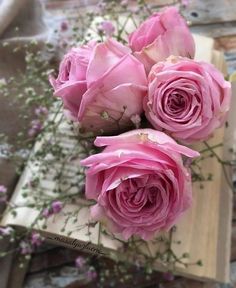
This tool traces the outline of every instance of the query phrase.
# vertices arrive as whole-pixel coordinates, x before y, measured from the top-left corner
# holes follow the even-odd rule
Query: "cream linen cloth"
[[[43,40],[47,35],[47,28],[44,24],[43,19],[43,9],[40,0],[0,0],[0,39],[7,39],[10,41],[26,41],[33,38],[34,39]],[[19,27],[19,31],[15,31],[15,27]]]
[[[48,37],[48,30],[43,21],[43,9],[39,0],[0,0],[0,79],[7,78],[12,76],[17,78],[19,74],[24,73],[25,66],[24,61],[25,57],[24,44],[32,40],[37,40],[39,44],[36,49],[40,49]],[[19,105],[10,105],[10,104],[16,95],[11,95],[12,99],[9,99],[3,96],[0,90],[0,133],[6,132],[12,144],[14,141],[15,136],[24,126],[23,121],[19,119]],[[22,281],[24,278],[24,270],[22,270],[22,274],[12,275],[11,269],[14,269],[14,254],[8,254],[10,256],[0,259],[0,277],[1,281],[0,286],[2,288],[18,288],[22,287]],[[1,145],[0,147],[0,185],[6,185],[8,188],[8,197],[10,197],[18,178],[12,164],[1,156]],[[11,244],[4,240],[0,240],[0,250],[2,251],[11,249],[10,246]],[[14,47],[23,47],[17,53],[13,53]],[[0,203],[0,212],[1,214],[5,206]],[[8,46],[1,45],[7,41]]]
[[[24,73],[25,65],[25,52],[24,45],[28,42],[34,40],[38,40],[38,45],[36,49],[42,48],[43,44],[47,39],[49,32],[43,20],[43,15],[44,11],[40,1],[38,0],[0,0],[0,79],[6,79],[12,76],[16,78],[22,73]],[[0,133],[7,133],[11,142],[13,142],[16,134],[21,130],[24,124],[20,120],[18,116],[19,107],[16,105],[10,105],[13,99],[9,99],[2,96],[0,90]],[[1,157],[1,146],[0,148],[0,185],[3,184],[11,186],[12,178],[8,168],[7,168],[9,164]],[[16,53],[12,53],[15,47],[22,48]],[[2,45],[7,42],[8,46]],[[11,95],[11,97],[15,97],[17,95]]]
[[[12,22],[19,12],[25,5],[26,4],[26,0],[1,0],[0,3],[0,37],[7,28]]]

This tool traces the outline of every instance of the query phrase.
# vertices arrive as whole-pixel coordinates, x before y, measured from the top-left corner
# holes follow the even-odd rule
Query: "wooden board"
[[[181,240],[181,244],[177,245],[173,244],[172,248],[176,254],[188,253],[190,256],[189,263],[202,259],[203,267],[190,265],[186,268],[178,266],[176,272],[181,275],[202,280],[216,280],[222,282],[229,282],[229,275],[231,220],[231,203],[232,195],[230,190],[224,182],[221,166],[217,162],[215,158],[208,158],[207,161],[202,162],[202,169],[214,173],[214,181],[207,182],[204,186],[204,189],[199,189],[199,184],[194,184],[194,197],[193,206],[184,216],[177,226],[177,230],[174,234],[174,240]],[[117,252],[121,247],[121,243],[103,235],[99,238],[99,225],[90,228],[90,234],[88,235],[87,227],[79,230],[78,226],[88,222],[89,216],[88,208],[84,207],[78,213],[78,221],[75,226],[72,220],[68,222],[67,230],[63,233],[61,230],[64,224],[65,217],[62,213],[50,219],[47,228],[43,230],[40,226],[34,228],[42,231],[48,241],[87,252],[97,248],[100,243],[102,246],[101,251],[106,254],[111,253],[108,257],[120,257],[121,253]],[[212,39],[196,36],[195,40],[197,44],[197,58],[209,62],[213,61],[218,68],[224,71],[224,61],[222,61],[222,54],[218,52],[213,52],[213,47],[214,43]],[[39,213],[31,208],[23,208],[18,211],[16,219],[10,214],[6,214],[1,224],[4,225],[10,224],[11,225],[29,227]],[[40,166],[29,163],[24,172],[17,186],[12,199],[12,203],[24,203],[25,199],[22,194],[22,188],[27,181],[31,178],[32,173],[36,173]],[[57,136],[64,144],[65,149],[70,149],[77,144],[76,138],[70,130],[66,122],[62,122],[59,127]],[[232,134],[227,131],[224,137],[224,129],[219,129],[209,143],[217,144],[224,142],[227,151],[227,143],[231,142]],[[41,184],[51,194],[55,184],[52,180],[49,175]],[[77,200],[79,202],[64,206],[63,213],[70,211],[76,211],[82,200]],[[68,163],[68,173],[76,173],[79,166],[77,160],[72,163]],[[152,254],[156,252],[157,246],[154,247],[149,241],[148,247]],[[221,156],[225,152],[221,146],[216,152]],[[154,266],[158,269],[166,269],[157,262]],[[36,143],[35,150],[40,149],[41,143]],[[68,237],[66,231],[75,231]],[[147,247],[142,248],[148,253],[147,252]],[[229,120],[233,122],[234,118]],[[88,246],[84,245],[89,242]]]
[[[193,33],[201,34],[212,38],[232,35],[236,35],[236,1],[232,0],[191,0],[189,5],[181,11],[188,21],[190,25],[190,28]],[[49,21],[53,15],[55,21],[55,17],[61,20],[76,19],[79,17],[79,12],[86,6],[86,10],[94,10],[93,6],[99,1],[93,0],[88,1],[68,0],[43,0],[47,9],[50,11],[51,15],[47,16]],[[166,5],[174,5],[178,2],[182,2],[179,0],[147,0],[145,2],[154,7],[153,11]],[[129,0],[130,5],[137,3],[133,0]],[[66,13],[63,13],[65,9]]]
[[[184,16],[189,20],[195,25],[199,24],[220,23],[225,22],[236,21],[236,1],[234,0],[228,0],[224,1],[220,0],[191,0],[186,10],[183,11]]]

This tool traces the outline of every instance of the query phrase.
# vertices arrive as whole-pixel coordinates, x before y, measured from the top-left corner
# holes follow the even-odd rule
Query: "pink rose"
[[[165,62],[160,62],[153,67],[149,75],[149,88],[148,95],[144,101],[144,108],[148,119],[156,129],[163,129],[174,137],[186,143],[191,143],[195,141],[207,139],[213,132],[217,128],[223,125],[230,106],[231,92],[231,86],[229,82],[224,80],[223,75],[212,65],[207,63],[194,61],[186,58],[176,57],[171,57]]]
[[[59,73],[57,80],[51,77],[50,81],[55,90],[55,95],[62,98],[67,115],[74,121],[80,122],[81,127],[88,131],[93,131],[97,133],[106,132],[113,132],[117,130],[130,128],[133,125],[131,119],[133,115],[140,115],[143,111],[143,99],[147,92],[147,81],[143,64],[130,54],[130,49],[112,39],[108,39],[105,43],[97,43],[93,41],[79,48],[73,49],[65,56],[60,66]]]
[[[166,59],[168,56],[173,55],[194,58],[195,52],[195,47],[194,40],[188,28],[184,19],[180,15],[178,11],[175,7],[169,7],[159,13],[154,13],[151,17],[144,21],[138,29],[129,35],[129,44],[135,55],[139,60],[143,62],[148,73],[153,65],[158,62]]]
[[[82,165],[89,167],[86,173],[86,197],[97,201],[96,205],[92,207],[91,214],[95,220],[104,220],[113,233],[121,233],[126,240],[132,235],[138,235],[145,239],[150,239],[157,232],[163,230],[167,230],[174,225],[181,214],[190,207],[192,195],[191,189],[191,177],[188,170],[184,167],[181,154],[190,157],[197,157],[199,153],[178,144],[172,139],[164,133],[150,129],[140,129],[131,131],[118,136],[104,137],[97,137],[94,144],[99,147],[103,146],[107,146],[102,153],[90,156],[86,159],[81,161]]]
[[[89,62],[89,60],[96,45],[96,41],[91,41],[87,44],[79,48],[74,48],[70,50],[70,52],[65,55],[61,63],[60,62],[59,73],[57,79],[52,76],[50,76],[49,80],[55,91],[55,95],[62,98],[65,110],[68,110],[68,115],[70,115],[72,119],[76,120],[77,118],[81,100],[83,95],[87,91],[86,76],[87,69]]]

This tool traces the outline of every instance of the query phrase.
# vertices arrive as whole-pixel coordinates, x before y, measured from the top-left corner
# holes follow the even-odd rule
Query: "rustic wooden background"
[[[85,275],[78,274],[77,270],[74,266],[74,260],[78,256],[78,252],[60,247],[53,246],[45,244],[36,254],[32,255],[31,261],[25,265],[25,268],[21,269],[17,266],[18,258],[17,254],[0,261],[0,288],[18,288],[22,287],[29,288],[40,288],[44,287],[51,288],[66,288],[95,287],[95,283],[86,283],[85,279]],[[224,51],[230,73],[236,69],[236,0],[189,0],[190,3],[184,11],[184,15],[189,21],[193,32],[216,38],[216,48]],[[149,281],[145,281],[141,275],[133,275],[138,279],[138,283],[137,287],[147,287],[152,288],[156,287],[163,288],[231,288],[236,287],[236,197],[234,197],[234,210],[232,222],[232,232],[231,267],[231,283],[227,285],[215,284],[210,283],[206,284],[196,281],[178,278],[173,282],[158,284],[161,279],[160,273],[156,273]],[[80,6],[81,4],[96,3],[96,0],[91,1],[73,0],[43,0],[46,6],[47,12],[51,14],[57,21],[61,21],[65,17],[64,10],[69,12],[72,6]],[[15,184],[16,180],[15,176],[11,171],[11,167],[5,164],[4,169],[7,180],[7,185],[12,188]],[[156,4],[172,4],[175,0],[157,0],[155,1],[146,1]],[[111,286],[112,280],[115,284],[115,279],[110,279],[105,287],[122,287],[120,286]],[[1,158],[0,160],[0,174],[2,173]],[[132,287],[132,282],[123,287]],[[106,264],[112,266],[110,262]]]

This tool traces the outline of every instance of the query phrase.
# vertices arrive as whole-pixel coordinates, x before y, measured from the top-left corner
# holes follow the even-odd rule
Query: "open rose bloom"
[[[127,129],[129,127],[134,127],[131,118],[143,112],[143,99],[146,94],[147,88],[147,81],[145,71],[143,65],[132,55],[130,49],[112,39],[108,39],[105,43],[97,43],[91,40],[88,44],[81,47],[72,49],[64,58],[60,65],[59,72],[57,79],[51,77],[50,81],[55,91],[55,95],[62,98],[66,115],[75,122],[79,122],[82,128],[86,131],[92,131],[98,134],[105,132],[108,133]]]
[[[148,94],[145,98],[144,103],[144,107],[147,118],[154,127],[159,130],[163,130],[170,134],[175,138],[187,143],[192,143],[201,140],[205,140],[211,136],[215,129],[221,127],[225,120],[230,107],[231,93],[231,86],[229,82],[224,80],[223,75],[212,65],[207,63],[194,61],[190,59],[178,57],[170,57],[167,61],[158,63],[152,67],[149,77],[149,86]]]
[[[86,198],[97,200],[97,204],[91,209],[92,217],[96,220],[104,221],[112,232],[117,233],[121,233],[126,240],[133,235],[137,235],[145,239],[150,239],[156,232],[170,229],[176,222],[180,215],[190,207],[192,198],[191,185],[191,176],[187,168],[184,167],[181,155],[189,157],[197,157],[199,153],[178,144],[164,133],[150,129],[141,129],[127,132],[118,136],[102,137],[97,137],[95,141],[96,146],[107,146],[102,153],[90,156],[86,159],[81,161],[81,164],[89,167],[86,174]]]
[[[129,35],[129,44],[136,57],[144,64],[148,73],[154,64],[165,59],[171,55],[194,58],[195,52],[195,46],[193,37],[190,32],[185,21],[181,16],[175,7],[171,7],[165,9],[160,12],[154,14],[140,25],[134,32]]]

